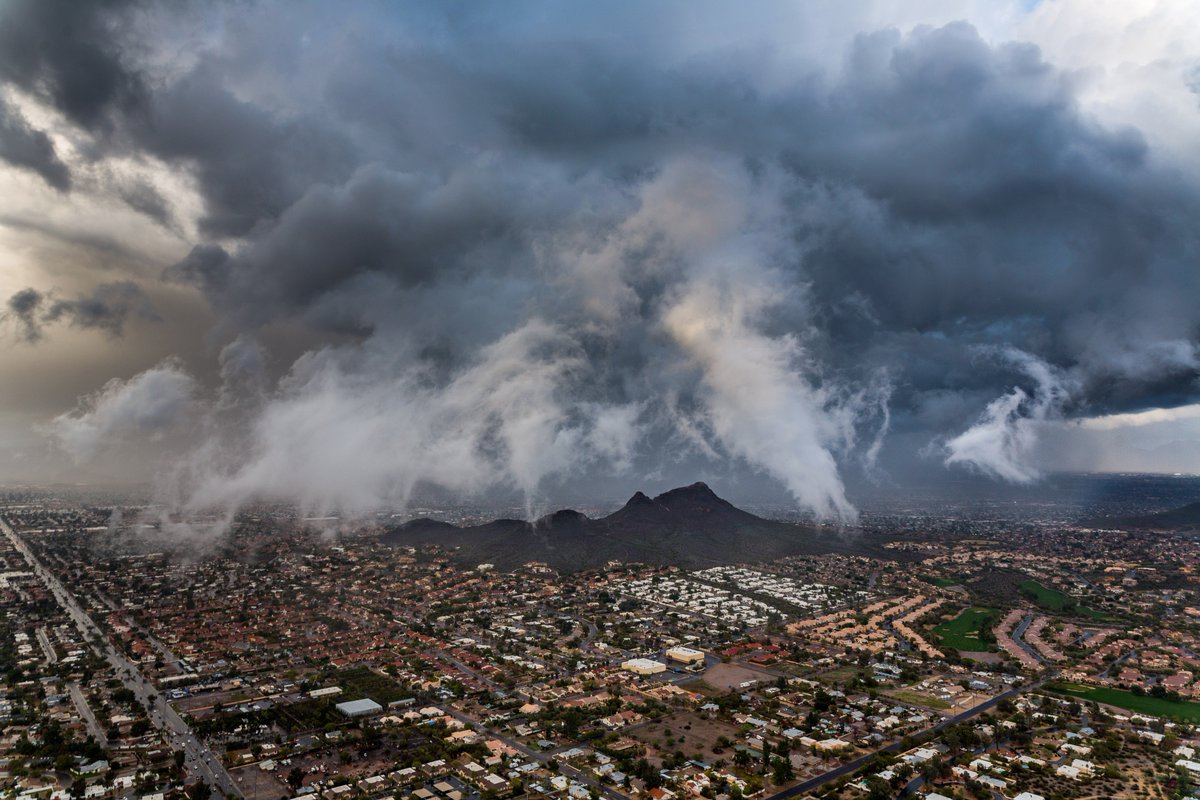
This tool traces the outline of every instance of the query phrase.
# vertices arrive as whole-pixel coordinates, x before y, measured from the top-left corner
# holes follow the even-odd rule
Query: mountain
[[[651,498],[639,491],[619,510],[597,520],[570,509],[557,511],[531,522],[502,518],[480,525],[460,528],[445,522],[424,518],[409,521],[384,533],[384,542],[395,545],[437,544],[449,549],[456,560],[466,564],[490,563],[507,570],[531,561],[541,561],[565,572],[600,566],[611,560],[675,565],[692,568],[734,563],[767,561],[790,555],[838,552],[876,556],[895,560],[896,554],[864,541],[860,535],[764,519],[736,507],[716,495],[705,483],[695,483]]]
[[[1200,532],[1200,502],[1194,502],[1177,508],[1155,513],[1117,518],[1112,518],[1096,521],[1094,527],[1106,527],[1122,529],[1134,529],[1165,530],[1187,532]]]

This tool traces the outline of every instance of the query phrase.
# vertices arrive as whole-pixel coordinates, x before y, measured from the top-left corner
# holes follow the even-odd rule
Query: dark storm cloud
[[[368,166],[339,186],[315,185],[275,221],[263,224],[233,256],[212,245],[199,245],[186,258],[166,271],[166,276],[186,279],[202,287],[219,307],[249,323],[314,312],[335,328],[343,324],[338,314],[328,315],[332,302],[347,291],[374,291],[363,279],[378,275],[400,290],[432,283],[458,283],[481,271],[515,278],[528,271],[534,259],[529,239],[545,231],[564,213],[565,185],[554,175],[541,180],[531,165],[528,172],[473,168],[443,179]],[[367,323],[367,319],[350,320],[350,325]]]
[[[159,317],[142,289],[128,280],[101,284],[87,294],[68,299],[45,295],[32,288],[21,290],[7,300],[8,315],[20,325],[19,338],[27,342],[35,342],[43,338],[45,326],[63,321],[78,329],[101,331],[112,337],[119,337],[123,332],[126,321],[133,315],[146,320],[159,321]]]
[[[127,281],[100,284],[89,294],[70,299],[58,300],[49,306],[44,317],[45,322],[66,321],[77,328],[100,330],[112,336],[121,336],[127,318],[134,315],[153,322],[160,320],[142,289],[134,283]]]
[[[41,338],[41,328],[37,315],[45,299],[41,293],[31,288],[27,288],[12,295],[6,303],[7,311],[4,316],[16,323],[18,327],[18,338],[27,342],[35,342]]]
[[[137,144],[162,159],[192,166],[206,205],[206,213],[199,221],[202,231],[209,236],[234,236],[246,234],[259,221],[276,217],[299,199],[313,183],[343,180],[357,167],[356,157],[345,137],[324,119],[315,115],[276,113],[237,98],[223,83],[224,76],[214,69],[201,66],[152,96],[130,134]]]
[[[897,342],[912,344],[916,358],[932,343],[945,355],[944,342],[1016,344],[1064,366],[1083,366],[1091,380],[1086,397],[1102,408],[1152,399],[1138,394],[1170,375],[1187,384],[1197,374],[1194,353],[1176,345],[1195,341],[1198,316],[1182,299],[1200,290],[1200,274],[1194,269],[1200,242],[1188,219],[1200,209],[1195,188],[1146,165],[1146,146],[1136,130],[1106,131],[1087,119],[1073,103],[1070,79],[1051,68],[1028,46],[987,47],[968,26],[920,32],[906,41],[894,34],[859,38],[829,140],[800,167],[836,175],[839,183],[808,261],[816,289],[831,307],[837,298],[852,295],[865,301],[878,325],[851,316],[835,321],[838,341],[857,340],[892,357]],[[1122,357],[1161,348],[1161,356],[1136,369]],[[1118,374],[1123,397],[1100,386]],[[938,333],[941,340],[911,336]]]
[[[120,196],[129,207],[154,220],[164,227],[173,228],[176,224],[173,211],[169,202],[154,186],[143,180],[138,180],[127,183],[119,187],[118,192]]]
[[[169,228],[199,232],[190,252],[162,275],[200,288],[230,333],[253,334],[278,322],[315,330],[332,344],[301,359],[259,422],[277,433],[299,425],[322,437],[321,414],[357,413],[384,432],[395,418],[427,419],[456,435],[463,474],[484,473],[476,456],[503,438],[513,458],[489,461],[529,490],[543,477],[592,459],[655,468],[654,454],[685,440],[702,454],[733,454],[794,488],[853,449],[879,451],[856,426],[873,413],[870,429],[950,442],[949,460],[1025,481],[1030,421],[1196,401],[1200,364],[1200,188],[1168,167],[1138,129],[1103,127],[1079,104],[1080,82],[1026,43],[987,43],[970,24],[866,31],[852,40],[836,64],[787,62],[751,41],[689,49],[672,22],[687,6],[615,6],[597,18],[449,6],[358,6],[344,18],[319,5],[246,4],[167,70],[131,45],[145,20],[172,16],[171,6],[91,5],[12,3],[0,17],[0,78],[60,110],[95,155],[144,156],[188,174],[202,209],[191,221],[149,182],[117,186],[121,201]],[[113,288],[106,295],[9,309],[31,339],[48,319],[117,333],[145,299]],[[499,374],[538,412],[536,425],[482,391],[476,376]],[[850,510],[836,478],[803,503],[841,515]],[[543,462],[526,455],[531,440],[553,452],[570,438],[588,457]],[[441,408],[488,407],[494,427],[471,425]],[[519,379],[522,358],[546,381],[533,388]],[[255,485],[253,468],[236,473],[243,492]],[[272,451],[274,440],[260,443],[282,465],[299,457]],[[425,453],[427,471],[442,474],[444,465]],[[731,358],[733,345],[755,358]]]
[[[108,128],[110,111],[134,109],[145,88],[139,75],[129,68],[124,57],[126,12],[136,4],[125,0],[101,0],[79,4],[70,0],[12,0],[0,6],[0,78],[44,99],[77,124],[96,130]]]
[[[31,170],[39,175],[50,185],[60,191],[70,190],[71,178],[69,170],[56,153],[53,143],[45,132],[33,129],[19,111],[0,98],[0,158],[18,168]]]
[[[805,246],[804,269],[827,325],[823,352],[830,364],[912,362],[913,371],[901,370],[898,403],[919,402],[919,395],[1011,380],[1015,373],[1001,365],[945,370],[946,359],[974,364],[970,348],[980,344],[1016,345],[1066,368],[1082,368],[1086,391],[1070,403],[1095,410],[1135,407],[1166,397],[1183,398],[1196,375],[1195,356],[1179,344],[1195,341],[1197,281],[1196,189],[1148,165],[1146,142],[1136,130],[1105,130],[1077,108],[1072,77],[1052,67],[1030,44],[989,45],[962,22],[905,36],[893,30],[861,35],[849,48],[840,78],[831,85],[802,74],[793,85],[769,92],[756,88],[751,61],[705,62],[667,69],[650,55],[566,40],[526,46],[470,40],[451,47],[391,47],[347,60],[332,77],[324,100],[377,134],[392,130],[406,147],[428,156],[420,173],[405,173],[405,152],[371,145],[370,155],[397,162],[398,171],[374,164],[339,182],[340,159],[293,157],[294,141],[337,142],[327,127],[308,120],[266,121],[261,111],[238,107],[243,135],[211,152],[197,143],[178,145],[197,159],[212,215],[265,224],[227,264],[201,270],[206,288],[232,313],[305,313],[360,282],[363,273],[386,275],[402,287],[462,279],[471,270],[513,271],[514,258],[530,260],[521,232],[553,229],[562,222],[558,209],[535,202],[546,183],[492,180],[498,168],[463,165],[453,177],[473,184],[453,200],[446,153],[491,147],[492,160],[513,173],[551,161],[568,176],[601,172],[618,186],[643,180],[670,153],[701,148],[758,161],[778,158],[799,182],[791,197],[794,234]],[[304,171],[311,162],[334,183],[312,187],[278,216],[289,195],[234,211],[223,182],[202,177],[251,160],[272,165],[281,152]],[[221,96],[197,71],[175,90],[186,96]],[[236,186],[278,186],[253,172]],[[920,365],[930,347],[942,366],[924,372]],[[1134,370],[1150,350],[1160,354]]]
[[[0,78],[49,102],[87,133],[115,140],[95,145],[122,151],[131,147],[193,167],[207,202],[208,213],[198,222],[207,235],[238,235],[246,233],[258,219],[275,216],[296,200],[312,182],[347,176],[357,165],[347,143],[318,117],[274,115],[236,97],[225,84],[220,67],[204,62],[192,72],[164,85],[151,86],[135,57],[139,49],[133,34],[139,13],[163,12],[162,5],[134,0],[108,0],[82,4],[61,0],[16,0],[0,8]],[[120,192],[132,207],[165,224],[169,211],[152,188],[134,185]],[[40,170],[56,188],[66,188],[65,178],[51,180],[49,170]]]
[[[214,244],[202,244],[196,246],[179,262],[164,269],[164,277],[169,280],[177,280],[191,283],[200,287],[212,295],[223,290],[229,279],[229,254],[224,248]]]

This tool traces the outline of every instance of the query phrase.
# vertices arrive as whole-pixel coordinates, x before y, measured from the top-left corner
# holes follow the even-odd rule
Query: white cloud
[[[78,410],[55,417],[46,427],[58,444],[78,463],[93,457],[107,445],[117,443],[132,435],[153,438],[173,430],[185,419],[192,408],[197,385],[195,381],[175,360],[168,360],[125,381],[113,378],[99,392],[83,399]]]
[[[626,464],[637,440],[636,409],[575,400],[584,365],[577,343],[564,330],[535,318],[481,350],[477,357],[442,385],[425,365],[407,359],[400,342],[374,339],[366,351],[329,349],[303,357],[293,368],[277,396],[269,400],[249,427],[248,446],[199,452],[182,477],[183,495],[192,509],[236,507],[255,497],[284,498],[312,511],[360,513],[406,501],[420,481],[462,492],[474,492],[498,485],[518,488],[531,498],[549,475],[563,475],[594,459]]]
[[[1157,408],[1136,412],[1098,416],[1080,419],[1075,423],[1082,428],[1090,430],[1111,430],[1190,420],[1200,419],[1200,403],[1172,408]]]
[[[1029,483],[1039,478],[1041,473],[1034,460],[1040,429],[1047,420],[1060,412],[1063,403],[1068,396],[1068,381],[1049,365],[1033,356],[1012,348],[998,353],[1000,357],[1010,361],[1035,382],[1032,394],[1017,386],[991,402],[975,424],[962,433],[945,442],[945,464],[967,466],[989,476],[1014,483]]]
[[[736,282],[693,281],[666,310],[663,321],[666,330],[702,371],[702,421],[723,449],[780,480],[799,502],[823,518],[856,519],[856,511],[847,499],[831,447],[839,440],[840,432],[836,412],[827,393],[813,386],[800,371],[805,355],[798,339],[791,335],[771,337],[756,329],[764,313],[780,299],[775,286],[754,282],[752,276],[740,271]]]

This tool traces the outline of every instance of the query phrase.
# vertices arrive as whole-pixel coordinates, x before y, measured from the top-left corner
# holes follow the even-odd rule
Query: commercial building
[[[689,664],[703,663],[705,659],[704,653],[698,650],[684,646],[676,646],[666,651],[667,658],[680,663]]]
[[[383,709],[381,705],[368,698],[338,703],[335,707],[339,712],[348,717],[355,718],[381,713]]]
[[[635,674],[645,676],[660,673],[666,671],[666,666],[664,663],[650,659],[642,658],[635,658],[627,661],[622,664],[622,668]]]

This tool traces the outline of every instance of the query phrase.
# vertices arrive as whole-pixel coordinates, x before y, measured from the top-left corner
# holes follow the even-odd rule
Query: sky
[[[530,511],[548,498],[705,480],[721,485],[768,485],[820,518],[854,521],[860,487],[970,475],[1026,486],[1056,471],[1200,472],[1200,19],[1191,0],[1111,0],[839,2],[369,3],[0,0],[0,482],[149,483],[171,508],[233,510],[264,497],[315,511],[357,513],[406,505],[430,490],[467,497],[499,491],[523,496]]]

